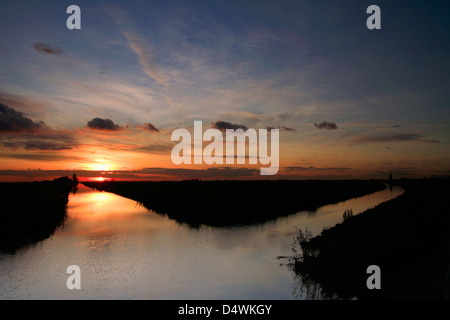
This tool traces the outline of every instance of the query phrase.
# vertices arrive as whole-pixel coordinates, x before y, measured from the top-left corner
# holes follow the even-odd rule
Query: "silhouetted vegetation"
[[[290,180],[268,181],[208,181],[190,180],[188,181],[164,182],[126,182],[122,181],[110,182],[83,182],[87,186],[101,190],[111,192],[134,200],[143,204],[146,208],[161,214],[167,214],[169,218],[196,228],[202,224],[213,226],[227,226],[257,224],[282,216],[286,216],[304,210],[314,211],[321,206],[346,200],[385,189],[385,185],[375,181],[361,180],[323,181],[300,181]]]
[[[0,183],[0,252],[13,253],[18,249],[45,239],[49,237],[54,233],[55,229],[63,223],[67,213],[66,208],[69,192],[76,187],[76,182],[67,177],[63,177],[51,181],[16,183]]]
[[[448,254],[450,205],[450,179],[442,177],[428,179],[414,180],[398,180],[394,183],[406,189],[404,194],[356,216],[347,217],[344,222],[332,228],[323,230],[321,234],[315,237],[307,237],[301,229],[293,244],[294,255],[291,267],[299,279],[303,290],[309,297],[330,299],[339,298],[349,299],[355,297],[361,299],[443,299],[449,287],[449,279],[445,277],[449,258]],[[370,275],[365,272],[370,265],[378,265],[381,270],[381,290],[369,290],[366,285],[366,280]]]
[[[348,219],[353,216],[353,210],[351,209],[347,210],[346,209],[343,215],[343,219],[344,221]]]

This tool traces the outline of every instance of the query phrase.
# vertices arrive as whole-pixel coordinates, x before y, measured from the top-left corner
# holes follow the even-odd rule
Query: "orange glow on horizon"
[[[80,177],[79,180],[80,181],[97,182],[109,181],[113,180],[111,178],[99,177]]]

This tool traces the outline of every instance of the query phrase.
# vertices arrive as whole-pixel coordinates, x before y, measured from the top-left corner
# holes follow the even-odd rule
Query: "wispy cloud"
[[[51,150],[55,151],[64,150],[70,150],[75,146],[74,141],[71,137],[66,137],[62,138],[62,140],[60,136],[58,142],[57,137],[51,136],[52,141],[44,140],[36,140],[39,138],[34,136],[33,140],[24,142],[23,141],[22,145],[25,150]]]
[[[152,142],[154,143],[148,145],[136,148],[131,149],[131,151],[145,152],[159,154],[170,154],[171,150],[173,149],[173,145],[172,143],[160,142]]]
[[[353,141],[354,144],[370,143],[374,143],[399,142],[410,142],[412,141],[428,143],[438,143],[442,142],[438,140],[427,139],[423,137],[423,136],[419,134],[403,133],[391,133],[393,134],[377,135],[368,135],[360,137],[354,138]]]
[[[122,33],[126,38],[130,49],[137,55],[139,62],[147,76],[167,88],[168,84],[154,57],[153,51],[144,37],[138,32],[133,20],[129,13],[124,8],[117,6],[111,5],[105,8],[106,10],[116,23]]]
[[[269,126],[266,129],[268,130],[277,129],[281,131],[293,132],[297,130],[296,129],[284,126],[275,127]]]
[[[50,153],[52,154],[42,154],[28,153],[24,154],[20,153],[22,154],[2,154],[1,156],[5,158],[19,159],[21,160],[42,161],[60,161],[64,160],[77,161],[92,162],[92,160],[91,159],[73,156],[66,156],[58,154]]]
[[[306,167],[302,166],[291,166],[289,167],[284,167],[283,169],[287,171],[326,171],[343,172],[352,170],[351,168],[343,167],[318,167],[310,166]]]
[[[4,93],[0,93],[0,103],[10,107],[16,110],[20,110],[25,113],[30,117],[39,113],[44,113],[46,105],[44,102],[38,101],[35,99],[30,99],[30,98],[18,95]]]
[[[3,136],[0,136],[0,144],[4,147],[11,150],[16,150],[21,148],[25,150],[47,150],[52,151],[69,150],[78,146],[78,143],[74,136],[68,133],[50,130],[47,130],[40,133],[26,133]]]
[[[123,31],[123,33],[127,39],[130,47],[137,56],[138,56],[140,64],[143,68],[146,75],[152,79],[155,80],[166,87],[169,85],[163,76],[162,72],[153,57],[153,53],[146,45],[145,40],[136,33],[134,33],[131,31]]]
[[[49,54],[58,55],[62,53],[63,51],[61,48],[40,42],[37,42],[33,44],[33,47],[36,51],[45,53]]]

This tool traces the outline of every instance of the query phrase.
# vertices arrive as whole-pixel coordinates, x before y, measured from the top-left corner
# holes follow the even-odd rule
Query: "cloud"
[[[225,121],[220,121],[220,120],[213,123],[212,124],[212,128],[219,129],[220,131],[224,131],[228,129],[232,129],[234,130],[239,129],[243,129],[245,132],[248,128],[246,126],[235,124],[230,123]]]
[[[324,121],[320,123],[314,123],[314,125],[317,129],[321,129],[334,130],[338,128],[336,124],[337,123]]]
[[[273,127],[269,126],[265,128],[268,130],[277,129],[279,129],[281,131],[293,132],[297,130],[289,127],[284,126],[278,127]]]
[[[450,169],[448,170],[433,170],[433,172],[438,173],[450,173]]]
[[[161,72],[153,57],[153,55],[150,49],[143,45],[146,42],[140,36],[135,33],[127,32],[123,31],[123,33],[127,39],[130,47],[134,53],[138,56],[140,65],[142,66],[146,75],[151,78],[155,80],[161,84],[167,87],[168,85]]]
[[[381,143],[392,142],[408,142],[413,141],[429,143],[440,143],[440,141],[436,140],[425,139],[421,135],[417,134],[401,133],[394,133],[392,134],[372,136],[366,136],[355,138],[353,141],[354,144],[369,143],[378,143],[383,142]]]
[[[4,142],[3,145],[4,147],[15,150],[16,148],[17,150],[20,146],[17,143],[11,142]]]
[[[65,131],[57,131],[50,129],[43,121],[35,121],[29,118],[22,113],[15,110],[5,105],[0,103],[0,132],[7,133],[7,134],[0,136],[0,145],[8,149],[16,150],[17,149],[22,148],[26,150],[67,150],[72,149],[77,146],[75,139]]]
[[[260,175],[260,169],[239,168],[223,167],[215,168],[199,169],[167,168],[146,168],[138,170],[119,170],[106,172],[97,170],[73,170],[75,171],[66,170],[0,170],[0,176],[19,177],[28,179],[49,178],[53,178],[63,176],[72,176],[75,172],[78,177],[99,177],[99,176],[111,178],[134,179],[148,179],[150,177],[153,179],[165,179],[169,178],[176,179],[190,179],[203,178],[207,179],[232,178],[251,177]],[[39,160],[40,156],[36,156],[34,160]],[[31,155],[30,160],[34,157]]]
[[[141,128],[145,130],[155,132],[159,132],[159,131],[153,124],[149,123],[145,123],[144,126],[138,128]]]
[[[22,113],[15,110],[5,105],[0,103],[0,132],[34,132],[41,129],[48,129],[44,122],[40,121],[36,122],[31,119],[27,117]]]
[[[57,131],[48,130],[38,134],[33,134],[27,133],[4,136],[0,136],[0,142],[3,147],[14,150],[21,148],[28,150],[45,150],[50,151],[69,150],[74,148],[78,145],[75,139],[70,135],[66,133],[62,133]]]
[[[201,169],[194,169],[172,168],[145,168],[140,170],[132,171],[130,173],[141,174],[157,174],[165,176],[170,176],[183,178],[187,179],[198,178],[214,178],[225,177],[230,178],[243,177],[260,176],[260,169],[242,168],[220,167],[211,167],[213,168]]]
[[[36,51],[45,53],[57,55],[63,52],[63,51],[61,48],[40,42],[36,42],[33,46]]]
[[[331,171],[342,172],[352,170],[351,168],[343,167],[333,167],[319,168],[312,166],[307,167],[297,166],[293,166],[289,167],[285,167],[284,169],[287,171]]]
[[[17,177],[24,178],[29,180],[40,179],[53,179],[58,177],[67,176],[71,176],[75,173],[78,177],[87,178],[98,177],[100,176],[108,178],[129,179],[138,179],[142,178],[141,176],[124,171],[114,171],[108,172],[97,170],[48,170],[34,169],[32,170],[0,170],[0,176],[7,177]],[[32,160],[49,161],[54,160],[44,155],[24,155],[24,157],[11,155],[11,158],[16,158]],[[63,156],[55,158],[58,160],[62,160],[65,158]]]
[[[40,161],[58,161],[65,160],[91,162],[91,159],[83,158],[79,157],[67,156],[53,154],[36,154],[32,153],[34,154],[13,154],[1,155],[2,157],[9,158],[25,160]]]
[[[132,149],[133,151],[144,152],[156,153],[161,154],[165,154],[170,153],[173,148],[173,144],[171,143],[167,143],[155,142],[155,143],[145,146],[134,149]]]
[[[150,78],[166,88],[170,87],[167,80],[170,77],[168,73],[160,67],[155,57],[157,53],[158,46],[152,46],[152,43],[148,41],[150,37],[143,36],[135,24],[135,18],[126,10],[122,7],[111,4],[107,6],[105,4],[104,8],[118,27],[121,32],[126,38],[129,49],[137,56],[139,64],[143,70],[144,73]],[[171,105],[171,99],[165,95],[164,98],[169,105]]]
[[[113,121],[109,119],[93,118],[92,120],[87,123],[87,127],[91,129],[97,130],[114,131],[118,131],[122,129],[120,126],[116,125]]]
[[[0,170],[0,176],[20,177],[28,179],[53,178],[64,176],[71,176],[75,173],[80,177],[97,177],[102,175],[104,173],[101,171],[75,170],[49,170],[34,169],[30,170]]]
[[[62,150],[69,150],[73,148],[74,146],[70,144],[68,144],[64,142],[44,141],[46,140],[40,141],[37,140],[33,141],[23,142],[23,148],[27,150],[51,150],[55,151]]]
[[[0,93],[0,102],[14,109],[19,109],[29,114],[33,114],[42,113],[47,104],[37,101],[34,98],[33,100],[23,96],[11,94],[4,93]]]
[[[280,130],[285,131],[291,132],[296,131],[296,129],[287,127],[286,126],[282,126]]]

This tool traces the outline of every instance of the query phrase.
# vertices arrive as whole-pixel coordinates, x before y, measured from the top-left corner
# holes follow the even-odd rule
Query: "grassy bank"
[[[450,189],[450,179],[396,180],[397,185],[405,188],[405,193],[401,196],[358,215],[346,219],[335,227],[325,230],[319,235],[311,239],[304,232],[300,232],[297,250],[302,249],[302,255],[296,256],[292,268],[311,295],[321,292],[322,298],[349,298],[356,297],[360,299],[443,299],[447,281],[445,276],[448,260]],[[369,276],[366,272],[369,265],[378,265],[381,270],[381,290],[369,290],[366,285],[366,281]]]
[[[66,208],[69,194],[74,185],[71,179],[65,177],[51,181],[20,183],[0,183],[0,252],[13,253],[18,249],[45,239],[51,236],[57,227],[61,225],[66,217]]]
[[[222,226],[245,225],[261,223],[282,216],[286,216],[304,210],[314,211],[321,206],[342,201],[381,190],[386,187],[379,182],[365,180],[323,181],[290,181],[195,181],[161,182],[84,182],[87,186],[101,190],[111,192],[132,199],[141,203],[147,208],[161,214],[167,214],[169,218],[173,219],[181,223],[186,223],[193,227],[197,227],[202,224],[213,226]]]

